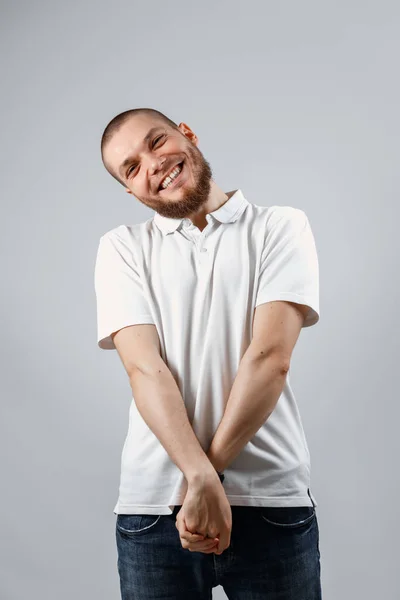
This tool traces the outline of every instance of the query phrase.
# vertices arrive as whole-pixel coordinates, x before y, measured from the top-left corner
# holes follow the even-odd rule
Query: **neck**
[[[212,179],[211,184],[210,190],[209,197],[207,201],[199,210],[199,211],[188,216],[189,219],[201,230],[207,226],[206,215],[216,210],[226,202],[233,193],[226,194]]]

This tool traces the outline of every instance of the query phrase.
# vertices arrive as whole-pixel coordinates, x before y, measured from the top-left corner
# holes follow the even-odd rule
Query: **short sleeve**
[[[134,263],[134,256],[131,248],[117,236],[108,232],[101,237],[98,247],[95,265],[94,280],[97,308],[97,344],[102,349],[116,349],[110,333],[112,333],[124,327],[136,324],[154,323],[148,303],[143,291],[143,286],[137,269]]]
[[[268,222],[260,264],[259,278],[255,306],[271,301],[282,300],[307,305],[310,309],[304,321],[303,327],[309,327],[319,322],[319,265],[315,241],[308,218],[303,210],[289,206],[270,207],[272,211]]]

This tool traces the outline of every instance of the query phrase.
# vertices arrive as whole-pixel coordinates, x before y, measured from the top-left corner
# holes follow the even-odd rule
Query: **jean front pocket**
[[[315,506],[303,506],[301,507],[261,507],[260,512],[263,520],[273,526],[283,528],[294,528],[303,527],[310,523],[316,516]]]
[[[133,536],[142,535],[154,528],[161,518],[161,515],[151,514],[117,514],[116,527],[119,532],[127,536]]]

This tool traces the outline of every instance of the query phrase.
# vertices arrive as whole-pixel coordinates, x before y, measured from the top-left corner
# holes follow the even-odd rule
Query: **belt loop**
[[[315,510],[316,505],[315,505],[313,500],[311,496],[309,488],[307,488],[307,492],[311,500],[314,510]]]

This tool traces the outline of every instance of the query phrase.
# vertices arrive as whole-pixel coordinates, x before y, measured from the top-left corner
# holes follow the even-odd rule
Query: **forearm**
[[[145,373],[138,368],[129,378],[135,402],[139,412],[146,423],[159,440],[173,461],[184,474],[188,483],[194,482],[208,475],[217,476],[214,468],[199,442],[190,424],[185,405],[175,379],[165,363],[161,363],[156,368]]]
[[[236,457],[247,443],[251,439],[273,411],[280,396],[285,382],[287,370],[283,367],[283,363],[276,355],[258,360],[252,360],[244,357],[240,363],[237,374],[228,399],[224,414],[220,422],[209,449],[207,455],[216,470],[223,471]]]

